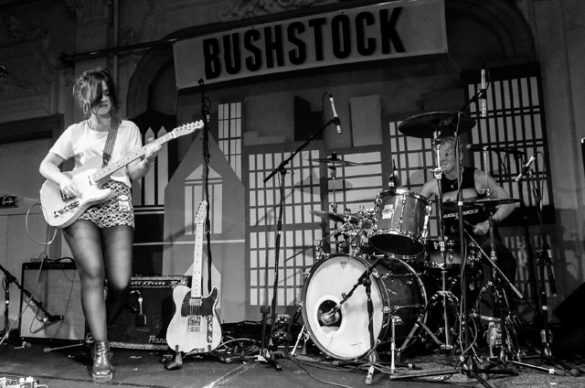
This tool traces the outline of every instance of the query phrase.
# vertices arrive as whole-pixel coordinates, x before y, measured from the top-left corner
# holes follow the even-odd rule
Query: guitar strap
[[[112,153],[119,126],[115,124],[115,127],[111,128],[108,134],[103,152],[102,159],[102,167],[105,167],[109,162],[111,158]]]

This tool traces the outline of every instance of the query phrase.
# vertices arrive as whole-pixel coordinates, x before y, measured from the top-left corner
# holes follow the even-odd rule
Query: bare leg
[[[91,222],[80,219],[64,230],[64,235],[67,242],[71,249],[76,262],[80,276],[81,284],[81,301],[86,320],[90,330],[93,336],[96,341],[107,341],[106,310],[104,296],[104,285],[105,273],[100,230],[96,225]]]
[[[104,258],[106,274],[108,281],[107,318],[107,325],[113,324],[122,310],[126,305],[129,293],[129,285],[131,277],[132,267],[132,246],[134,229],[129,226],[117,226],[102,230],[102,234],[104,242]]]

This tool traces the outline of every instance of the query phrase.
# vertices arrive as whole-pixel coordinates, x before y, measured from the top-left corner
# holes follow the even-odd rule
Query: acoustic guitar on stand
[[[153,144],[163,144],[175,138],[190,134],[199,129],[203,128],[203,121],[188,123],[177,127],[170,132],[128,155],[124,158],[109,164],[102,168],[102,158],[98,157],[91,159],[80,169],[63,173],[72,178],[81,195],[74,197],[66,197],[62,195],[59,185],[50,180],[46,180],[43,184],[40,191],[40,198],[43,215],[47,223],[51,226],[62,228],[69,226],[88,208],[93,205],[104,202],[113,194],[113,190],[101,187],[110,175],[146,154],[147,148]]]
[[[218,291],[215,286],[207,297],[202,297],[202,259],[203,225],[207,212],[207,201],[203,200],[200,205],[195,218],[195,241],[191,288],[178,284],[173,290],[173,299],[175,306],[175,312],[167,328],[166,338],[168,346],[177,353],[181,352],[189,354],[204,353],[210,352],[217,348],[222,338],[221,326],[216,311],[216,306],[218,298]]]

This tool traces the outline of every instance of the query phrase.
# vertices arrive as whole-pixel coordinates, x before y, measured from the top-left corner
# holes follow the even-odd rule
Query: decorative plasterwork
[[[223,21],[236,20],[255,17],[259,16],[283,11],[296,8],[310,7],[320,3],[324,3],[329,0],[238,0],[229,8],[223,8],[218,13],[218,20]]]
[[[111,19],[113,7],[112,0],[64,0],[67,5],[75,12],[78,24],[104,21],[108,21]]]
[[[20,20],[15,17],[4,12],[0,12],[0,45],[7,45],[35,40],[43,37],[47,33],[40,28],[40,27],[32,25],[26,25]]]

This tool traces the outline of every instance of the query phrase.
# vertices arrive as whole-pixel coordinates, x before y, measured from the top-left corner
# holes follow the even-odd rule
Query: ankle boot
[[[111,362],[111,355],[109,351],[109,343],[106,341],[95,341],[93,358],[92,375],[92,380],[99,383],[111,381],[113,377],[113,368]]]

